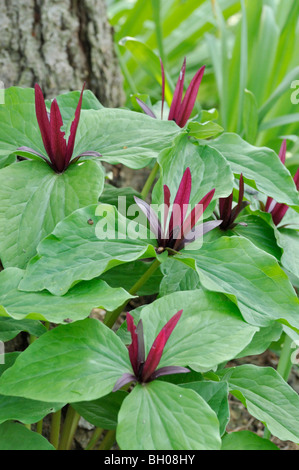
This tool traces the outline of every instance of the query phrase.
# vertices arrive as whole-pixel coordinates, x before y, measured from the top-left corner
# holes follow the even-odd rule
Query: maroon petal
[[[203,66],[195,75],[192,80],[187,90],[182,103],[178,117],[176,122],[180,127],[184,127],[191,115],[196,99],[198,92],[199,87],[205,70],[205,66]]]
[[[128,373],[124,373],[123,376],[118,379],[114,386],[112,391],[115,392],[121,388],[125,385],[137,379],[135,377],[133,374]]]
[[[134,320],[131,314],[127,313],[127,318],[126,316],[127,324],[127,328],[131,335],[132,342],[128,348],[129,356],[130,360],[134,373],[137,378],[138,374],[138,336],[136,332],[136,327],[134,323]]]
[[[271,213],[273,221],[276,226],[279,224],[289,208],[287,205],[283,204],[277,203]]]
[[[149,378],[154,372],[158,365],[160,361],[165,345],[178,322],[184,310],[181,310],[175,314],[166,324],[162,329],[156,338],[150,350],[144,365],[142,377],[143,382],[146,382]]]
[[[51,156],[51,133],[50,124],[42,91],[38,84],[35,84],[35,107],[36,115],[41,134],[44,146],[47,153],[50,158]]]
[[[85,87],[85,83],[84,82],[81,92],[78,104],[75,112],[75,116],[73,121],[72,122],[70,130],[70,134],[68,139],[66,155],[66,165],[68,165],[71,159],[73,153],[77,129],[80,117],[81,109],[82,105],[83,93]]]
[[[169,232],[167,224],[168,214],[169,216],[170,200],[171,195],[170,192],[169,187],[166,185],[163,186],[164,196],[164,224],[162,232],[161,237],[163,240],[167,240],[169,237]]]
[[[191,174],[189,166],[187,167],[184,173],[179,186],[173,205],[172,212],[169,224],[169,232],[171,233],[176,226],[181,227],[185,218],[190,198],[192,182]]]
[[[166,366],[156,370],[150,377],[148,381],[151,381],[157,379],[157,378],[162,376],[175,374],[182,373],[188,373],[191,371],[190,370],[184,367],[178,366]]]
[[[176,123],[178,117],[181,105],[183,92],[184,82],[185,73],[186,67],[186,58],[184,58],[184,60],[182,68],[177,82],[172,101],[169,113],[168,120],[174,120]]]
[[[297,190],[299,190],[299,167],[294,177],[294,180]]]
[[[57,172],[61,172],[65,170],[66,152],[67,147],[65,138],[64,137],[65,133],[61,129],[63,123],[61,115],[56,99],[54,99],[51,105],[50,116],[51,138],[51,151],[52,149],[51,161],[56,168]]]
[[[156,119],[156,115],[153,112],[143,101],[138,98],[136,98],[136,100],[139,105],[145,113],[151,117]]]
[[[189,233],[196,224],[199,219],[204,212],[207,208],[211,201],[214,195],[216,189],[212,189],[210,192],[205,195],[202,199],[193,209],[189,215],[186,219],[183,225],[183,234],[185,234]]]
[[[165,75],[163,63],[161,57],[160,59],[161,68],[162,84],[162,95],[161,116],[161,121],[163,118],[163,113],[165,97]]]
[[[159,220],[156,214],[150,206],[150,205],[141,199],[135,196],[134,195],[134,199],[136,203],[140,208],[142,211],[146,216],[149,222],[151,231],[152,231],[155,236],[157,240],[159,240],[161,236],[161,225]]]

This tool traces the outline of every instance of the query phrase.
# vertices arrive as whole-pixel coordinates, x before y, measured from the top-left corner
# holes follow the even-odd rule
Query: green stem
[[[115,443],[116,437],[116,432],[115,430],[111,430],[109,431],[108,431],[97,450],[110,450],[114,443]]]
[[[287,382],[291,371],[292,365],[291,360],[292,346],[291,348],[292,343],[292,339],[287,335],[285,335],[285,338],[280,356],[277,368],[277,371],[286,382]],[[270,439],[271,435],[270,431],[265,426],[264,434],[264,438]]]
[[[148,194],[155,179],[157,173],[159,169],[159,165],[158,162],[156,162],[145,184],[141,193],[142,198],[145,199]]]
[[[145,283],[147,281],[160,265],[160,262],[156,259],[151,265],[149,268],[133,286],[129,291],[130,295],[135,295],[138,291]],[[107,312],[105,317],[104,324],[110,328],[112,328],[118,317],[122,312],[126,306],[128,302],[125,302],[125,303],[115,310],[111,312]]]
[[[291,360],[292,346],[291,348],[292,343],[292,339],[287,335],[285,335],[285,340],[282,349],[280,357],[277,368],[277,372],[281,375],[283,379],[287,382],[291,371],[292,365]]]
[[[42,419],[36,423],[36,432],[40,434],[42,434],[43,426],[43,419]]]
[[[102,428],[96,428],[88,444],[85,449],[86,450],[93,450],[97,442],[102,434],[103,430]]]
[[[52,414],[51,427],[50,438],[50,442],[57,450],[59,443],[60,432],[61,420],[61,409],[56,412]]]
[[[72,442],[80,417],[76,410],[74,410],[69,404],[65,420],[63,427],[61,438],[58,448],[60,450],[69,450],[71,447]]]

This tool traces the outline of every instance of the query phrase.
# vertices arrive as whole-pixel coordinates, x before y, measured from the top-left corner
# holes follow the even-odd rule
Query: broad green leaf
[[[121,286],[128,291],[145,273],[150,268],[150,262],[148,261],[137,260],[136,261],[117,266],[104,273],[101,277],[101,279],[107,282],[110,286],[115,288]],[[157,294],[159,291],[160,281],[164,279],[160,269],[157,269],[146,282],[140,288],[135,294],[141,296]],[[193,270],[189,270],[196,275]]]
[[[280,450],[274,443],[267,439],[261,437],[254,433],[250,431],[238,431],[227,434],[223,437],[221,450],[257,450]]]
[[[58,222],[78,208],[97,202],[103,188],[104,179],[103,170],[96,162],[90,161],[72,165],[62,174],[55,173],[45,162],[29,161],[23,161],[11,165],[1,170],[0,175],[0,257],[4,267],[15,266],[21,268],[25,267],[27,263],[36,253],[36,247],[40,240],[50,233]]]
[[[94,400],[110,393],[118,378],[127,372],[132,373],[131,367],[127,350],[125,346],[115,333],[98,320],[89,318],[84,320],[60,326],[51,330],[32,343],[16,360],[13,366],[4,372],[0,379],[0,393],[4,395],[23,397],[43,401],[58,401],[68,403],[73,402]]]
[[[282,266],[290,272],[296,277],[299,278],[299,234],[298,230],[287,228],[281,228],[277,231],[278,243],[282,247],[283,251],[281,260]]]
[[[178,264],[174,258],[168,258],[161,266],[161,270],[164,275],[162,280],[160,286],[159,296],[163,296],[174,292],[195,290],[200,287],[200,283],[198,273],[188,266],[182,263]]]
[[[101,204],[89,206],[74,212],[60,223],[56,227],[50,236],[45,238],[38,246],[38,255],[32,259],[19,286],[21,290],[30,291],[39,291],[45,289],[56,295],[63,295],[75,284],[81,280],[89,280],[99,276],[106,271],[121,264],[134,261],[138,259],[155,257],[156,253],[152,244],[156,241],[136,237],[141,236],[148,236],[147,231],[140,234],[135,232],[137,222],[127,220],[117,212],[114,206]]]
[[[21,424],[13,422],[7,422],[0,425],[0,450],[5,450],[9,451],[16,450],[55,450],[55,448],[41,435],[35,432],[29,430]]]
[[[272,367],[258,367],[254,365],[243,365],[241,366],[223,371],[225,376],[222,378],[228,382],[231,393],[241,400],[246,406],[250,414],[264,423],[272,434],[282,440],[290,440],[295,442],[299,442],[299,396],[281,377]]]
[[[261,327],[259,331],[255,333],[251,341],[240,353],[235,356],[237,357],[242,357],[261,354],[268,349],[272,342],[278,341],[281,335],[283,330],[283,326],[275,321],[273,321],[266,327]],[[294,333],[294,330],[289,329]]]
[[[99,152],[102,156],[100,159],[111,164],[117,164],[121,163],[131,168],[135,169],[142,168],[148,165],[152,159],[156,159],[160,151],[166,147],[170,146],[175,137],[185,131],[180,128],[172,121],[163,121],[152,118],[144,114],[122,109],[111,109],[105,108],[97,111],[91,110],[82,110],[77,133],[74,155],[78,155],[83,152],[90,150]]]
[[[243,316],[248,323],[260,326],[268,326],[274,319],[297,329],[299,328],[299,301],[288,278],[274,257],[259,249],[248,240],[242,237],[223,237],[210,243],[204,243],[199,251],[183,250],[176,258],[197,270],[202,284],[208,290],[225,293],[234,298]]]
[[[198,382],[192,382],[181,384],[182,387],[194,390],[197,393],[202,397],[215,412],[217,416],[219,422],[220,428],[220,435],[222,436],[225,431],[227,425],[229,421],[230,413],[229,415],[228,394],[228,389],[227,385],[223,382],[202,381]]]
[[[165,346],[159,367],[170,366],[188,366],[197,371],[209,369],[224,361],[231,359],[249,343],[257,329],[244,322],[236,306],[224,296],[214,293],[197,290],[178,292],[167,295],[142,308],[140,316],[143,322],[145,341],[145,348],[148,352],[155,338],[166,323],[177,311],[184,309],[178,324],[171,335]]]
[[[132,297],[123,288],[111,288],[106,282],[97,279],[87,282],[82,282],[73,287],[65,296],[53,296],[48,291],[36,292],[23,292],[18,290],[18,286],[25,272],[17,268],[7,268],[0,273],[0,315],[12,317],[14,320],[7,318],[0,318],[0,339],[2,334],[10,334],[16,331],[28,331],[36,336],[40,336],[41,332],[39,330],[43,328],[38,322],[31,320],[22,320],[25,318],[45,320],[57,323],[74,321],[86,318],[90,313],[93,308],[102,308],[109,311],[112,311],[127,301]]]
[[[111,393],[99,399],[85,402],[73,403],[72,406],[78,413],[90,423],[100,428],[107,429],[115,429],[117,425],[118,421],[118,415],[119,411],[124,399],[127,397],[128,393],[124,391],[119,390],[119,391]]]
[[[207,121],[202,123],[190,121],[188,125],[189,135],[198,139],[207,139],[214,136],[218,135],[223,132],[223,128],[218,124],[212,121]]]
[[[276,231],[273,223],[269,224],[266,220],[259,216],[254,214],[248,214],[242,213],[238,218],[236,222],[241,222],[246,223],[246,226],[238,225],[231,232],[246,238],[259,248],[279,260],[281,259],[282,252],[281,248],[277,244],[277,240],[275,235]]]
[[[190,204],[195,205],[210,191],[215,188],[215,193],[214,198],[228,196],[232,190],[233,184],[233,175],[227,162],[220,153],[207,145],[200,145],[197,143],[191,143],[188,136],[179,136],[174,142],[172,147],[161,152],[159,156],[159,162],[161,169],[161,176],[153,190],[153,202],[157,204],[163,203],[163,195],[162,184],[168,185],[173,201],[178,190],[181,179],[186,168],[190,168],[192,179],[192,187],[190,199]]]
[[[38,337],[48,330],[38,321],[30,320],[17,320],[10,318],[4,317],[0,317],[0,341],[6,342],[12,339],[16,336],[22,331],[24,331],[28,333]],[[1,313],[1,306],[0,308],[0,315]]]
[[[40,401],[27,399],[25,398],[0,395],[0,424],[6,421],[13,420],[17,420],[26,424],[36,423],[47,415],[60,409],[64,406],[64,403],[47,403]],[[0,365],[0,375],[13,364],[16,358],[21,353],[7,353],[5,356],[5,364]]]
[[[220,448],[219,424],[216,415],[202,397],[195,392],[169,383],[158,381],[154,381],[144,386],[137,385],[124,401],[120,410],[116,438],[121,450],[216,450]]]
[[[247,183],[251,186],[256,187],[267,196],[273,197],[276,201],[290,205],[298,206],[299,198],[294,182],[287,168],[283,165],[274,151],[264,147],[255,147],[246,142],[236,134],[226,133],[215,140],[209,141],[209,145],[213,147],[223,154],[230,164],[233,172],[239,174],[243,173]]]

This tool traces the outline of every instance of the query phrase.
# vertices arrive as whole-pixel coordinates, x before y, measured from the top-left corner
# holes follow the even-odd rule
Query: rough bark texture
[[[105,0],[0,0],[0,79],[4,84],[5,88],[13,85],[24,86],[34,86],[35,81],[39,83],[47,97],[51,98],[62,92],[81,89],[85,80],[88,89],[92,90],[105,106],[115,107],[120,106],[123,102],[122,78],[114,51],[112,37],[112,30],[107,19]]]

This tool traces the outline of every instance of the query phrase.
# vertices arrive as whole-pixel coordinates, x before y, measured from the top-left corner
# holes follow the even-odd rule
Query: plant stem
[[[71,447],[72,442],[80,417],[76,410],[74,410],[69,404],[65,420],[63,427],[61,438],[58,448],[60,450],[69,450]]]
[[[36,423],[36,432],[40,434],[42,434],[43,424],[43,419],[42,419]]]
[[[163,35],[161,23],[161,19],[160,15],[161,9],[160,0],[151,0],[153,13],[153,18],[155,25],[157,43],[161,59],[165,65],[165,59],[163,43]]]
[[[285,340],[282,349],[280,357],[277,368],[277,372],[281,375],[283,379],[287,382],[291,371],[292,365],[290,357],[291,357],[292,348],[291,347],[292,343],[292,339],[287,335],[285,335]]]
[[[141,195],[144,200],[148,194],[155,179],[157,173],[159,169],[159,165],[158,162],[156,162],[145,184],[141,192]]]
[[[287,382],[289,377],[292,366],[291,359],[290,360],[292,349],[291,347],[292,343],[292,339],[287,335],[285,335],[285,339],[282,348],[277,368],[277,371],[286,382]],[[270,431],[265,426],[264,434],[264,438],[270,439],[271,435]]]
[[[145,283],[147,281],[160,265],[160,262],[156,259],[151,265],[149,268],[133,286],[129,291],[130,295],[135,295],[138,291]],[[120,315],[126,306],[128,302],[125,302],[125,303],[112,312],[107,312],[106,316],[105,317],[104,324],[109,327],[112,328],[119,315]]]
[[[111,430],[109,431],[108,431],[97,450],[110,450],[113,445],[116,439],[116,430]]]
[[[101,428],[96,428],[88,444],[85,449],[86,450],[93,450],[95,446],[103,431],[103,429]]]
[[[52,414],[51,427],[50,438],[50,442],[57,450],[59,443],[60,432],[61,418],[61,409],[56,412]]]

